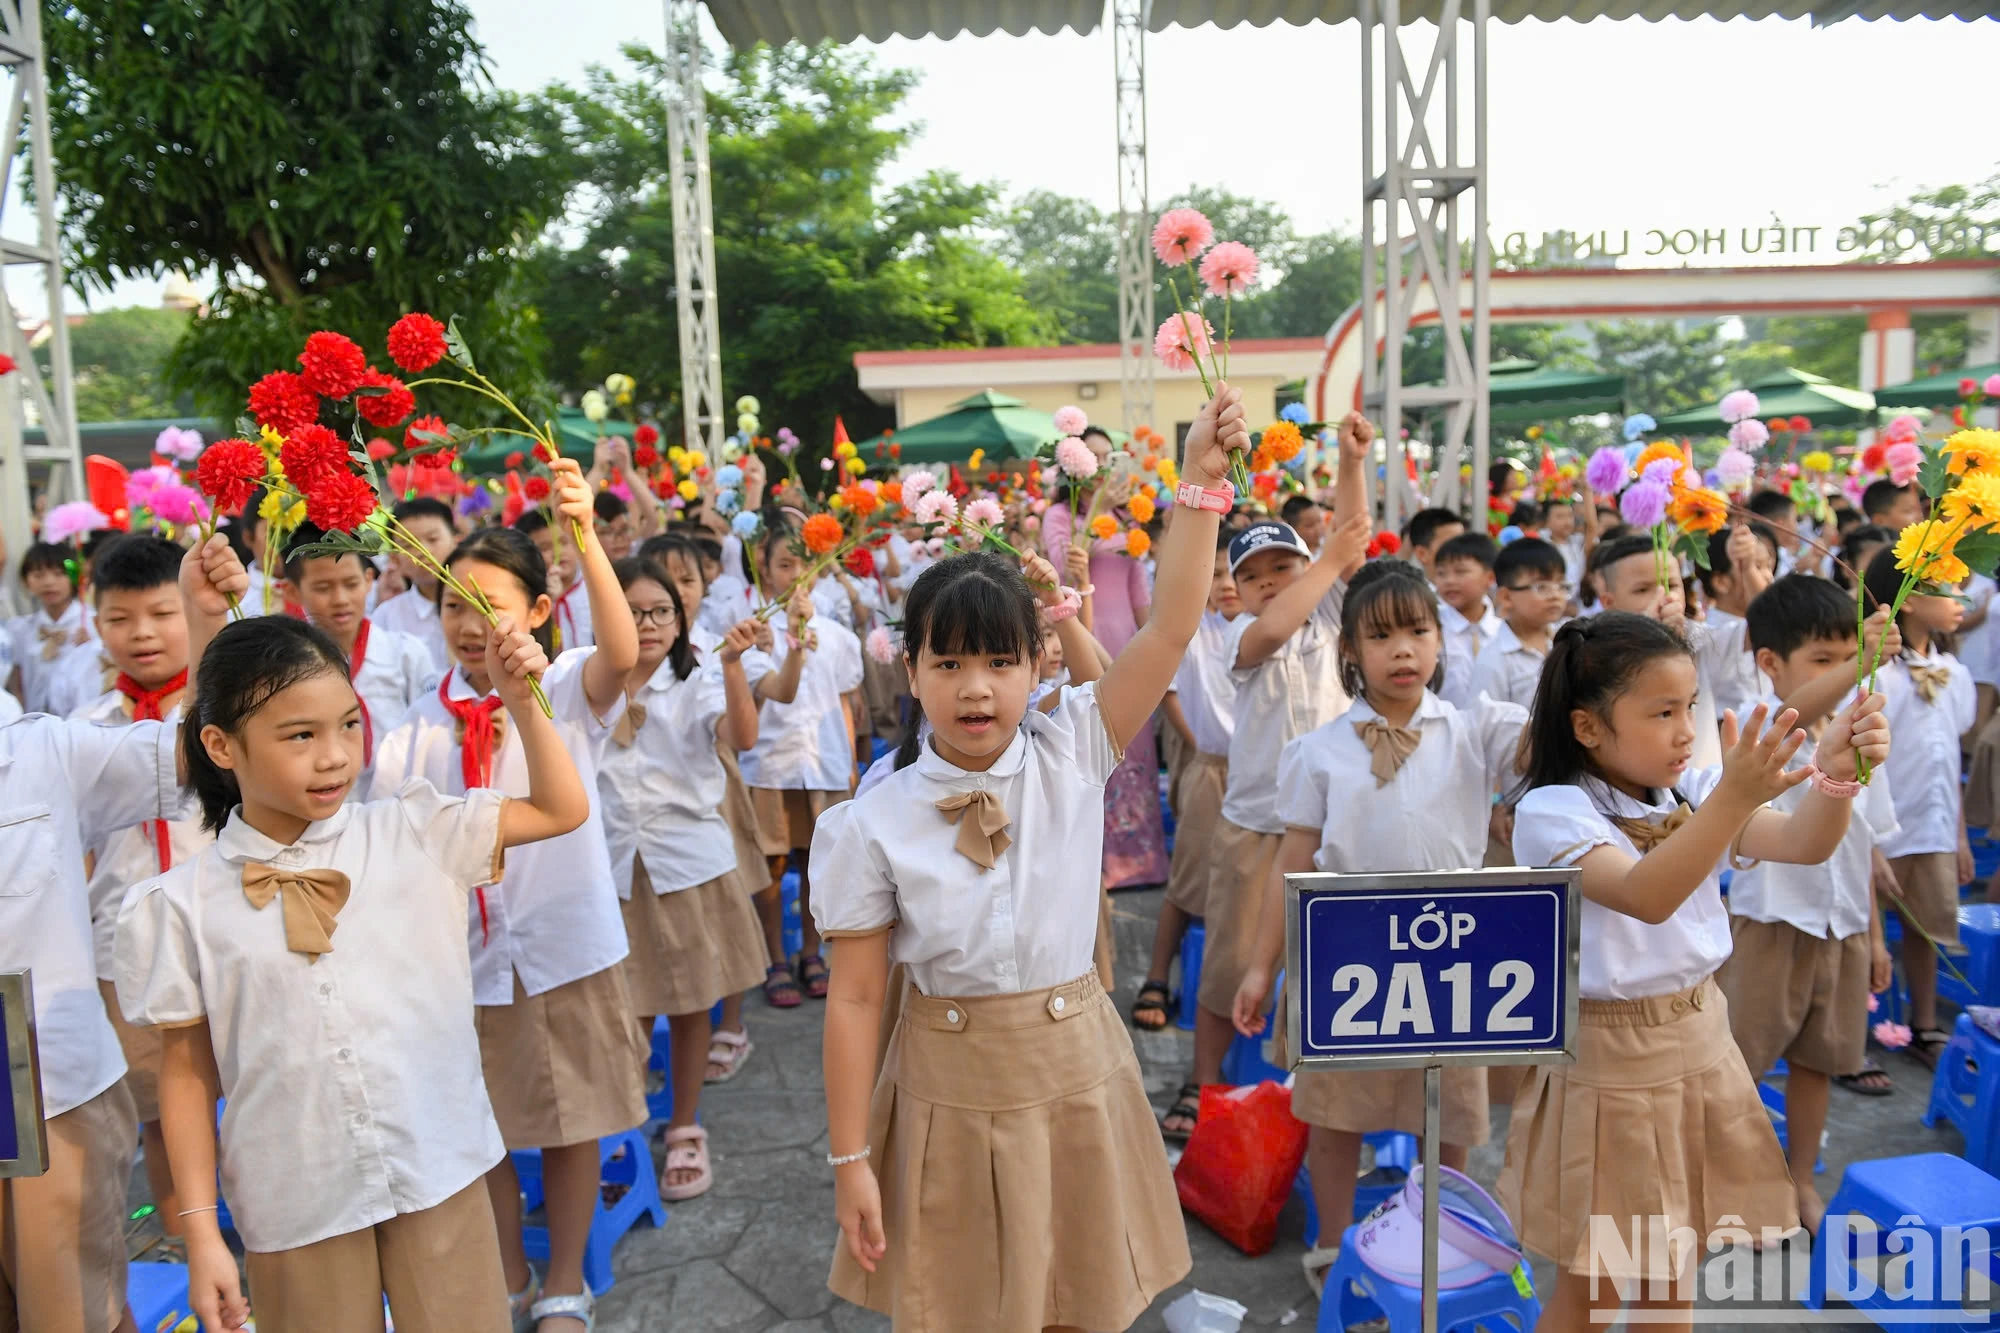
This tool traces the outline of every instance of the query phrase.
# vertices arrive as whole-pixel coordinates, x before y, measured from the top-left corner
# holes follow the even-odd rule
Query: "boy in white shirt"
[[[1467,530],[1462,517],[1454,511],[1441,508],[1429,508],[1418,511],[1408,521],[1405,529],[1404,556],[1422,567],[1427,579],[1435,579],[1435,554],[1442,545]]]
[[[1565,579],[1573,588],[1581,586],[1587,557],[1586,536],[1579,528],[1577,514],[1572,500],[1554,499],[1547,502],[1543,519],[1543,536],[1561,552],[1565,563]]]
[[[1545,540],[1523,537],[1500,549],[1493,563],[1499,613],[1503,623],[1499,631],[1485,643],[1474,662],[1468,697],[1475,701],[1481,693],[1532,709],[1552,630],[1561,619],[1571,591],[1564,581],[1565,566],[1561,553]]]
[[[381,628],[415,636],[426,646],[435,669],[441,673],[453,666],[439,618],[437,580],[403,554],[392,554],[394,566],[409,585],[404,592],[378,603],[370,620]],[[393,510],[396,519],[438,562],[444,562],[458,543],[451,507],[432,497],[418,497],[400,502]],[[385,731],[400,719],[381,719]],[[564,647],[578,646],[565,641]]]
[[[1869,994],[1889,985],[1891,968],[1870,886],[1889,874],[1877,840],[1896,832],[1895,808],[1885,775],[1878,772],[1856,801],[1855,816],[1839,846],[1823,866],[1756,863],[1736,872],[1728,899],[1734,949],[1716,977],[1729,1003],[1731,1031],[1753,1076],[1762,1076],[1782,1056],[1787,1062],[1788,1153],[1802,1224],[1816,1229],[1825,1207],[1812,1182],[1833,1079],[1872,1097],[1891,1092],[1886,1074],[1865,1068]],[[1839,674],[1849,695],[1857,650],[1851,601],[1829,581],[1794,574],[1777,580],[1746,609],[1756,664],[1775,686],[1765,698],[1774,714],[1807,683],[1830,673]],[[1771,804],[1788,813],[1806,796],[1806,788],[1796,786]],[[1825,714],[1798,719],[1815,738],[1824,724]],[[1799,750],[1798,764],[1812,762],[1813,741]]]
[[[16,673],[14,691],[29,712],[48,712],[51,687],[63,667],[77,654],[96,659],[95,633],[86,609],[76,593],[80,564],[75,551],[65,546],[36,542],[24,553],[20,566],[20,577],[36,607],[33,611],[10,622],[8,628],[12,659]]]
[[[1761,525],[1740,524],[1712,535],[1708,542],[1709,566],[1696,571],[1709,604],[1703,623],[1704,631],[1689,636],[1696,649],[1701,692],[1711,699],[1716,717],[1732,710],[1743,719],[1758,698],[1770,692],[1770,683],[1757,668],[1744,621],[1747,607],[1774,581],[1778,552],[1775,538]]]
[[[1485,645],[1498,635],[1504,624],[1488,601],[1494,584],[1493,570],[1499,547],[1487,534],[1467,531],[1441,545],[1436,553],[1434,584],[1438,599],[1442,631],[1441,660],[1445,669],[1444,686],[1438,693],[1463,711],[1476,699],[1471,688],[1473,666]]]

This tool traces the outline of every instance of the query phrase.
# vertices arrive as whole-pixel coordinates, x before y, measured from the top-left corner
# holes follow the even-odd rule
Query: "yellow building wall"
[[[1029,406],[1050,413],[1070,403],[1082,408],[1093,422],[1123,429],[1123,400],[1118,382],[1099,382],[1096,399],[1080,398],[1074,380],[1041,384],[1014,384],[997,387],[995,391],[1025,401]],[[1207,398],[1198,379],[1173,379],[1155,380],[1155,420],[1145,423],[1171,440],[1178,438],[1174,427],[1190,424]],[[970,384],[948,388],[916,388],[897,391],[898,426],[912,425],[946,413],[955,404],[989,386]],[[1276,391],[1283,381],[1277,376],[1245,376],[1230,381],[1243,393],[1246,415],[1254,431],[1276,419]]]

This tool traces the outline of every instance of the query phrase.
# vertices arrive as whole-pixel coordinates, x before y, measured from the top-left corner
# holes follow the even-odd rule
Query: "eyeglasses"
[[[651,608],[631,608],[632,616],[636,626],[641,627],[652,625],[664,628],[674,625],[676,618],[675,613],[671,605]]]
[[[1573,586],[1565,582],[1556,582],[1542,581],[1530,584],[1506,585],[1505,590],[1519,593],[1530,592],[1539,597],[1566,597],[1572,593]]]

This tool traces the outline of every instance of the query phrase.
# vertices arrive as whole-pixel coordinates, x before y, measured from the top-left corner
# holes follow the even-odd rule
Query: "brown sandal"
[[[1198,1122],[1199,1116],[1201,1085],[1194,1082],[1183,1083],[1176,1096],[1176,1100],[1161,1118],[1161,1132],[1166,1140],[1178,1142],[1184,1142],[1190,1137]],[[1185,1121],[1185,1127],[1170,1127],[1168,1122],[1176,1120]]]
[[[1157,1031],[1165,1028],[1169,1020],[1170,991],[1166,982],[1149,979],[1142,984],[1132,1005],[1131,1016],[1134,1027],[1144,1031]]]

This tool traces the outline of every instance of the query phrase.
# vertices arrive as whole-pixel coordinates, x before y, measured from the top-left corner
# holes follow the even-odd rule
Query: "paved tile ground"
[[[886,1320],[837,1301],[824,1285],[836,1234],[830,1173],[821,1160],[826,1148],[820,1065],[820,1005],[775,1012],[753,999],[749,1026],[758,1049],[740,1077],[703,1098],[718,1184],[706,1198],[672,1207],[664,1228],[641,1227],[627,1235],[615,1254],[616,1285],[599,1303],[599,1333],[858,1333],[889,1328]],[[1303,1214],[1297,1202],[1287,1206],[1273,1250],[1248,1259],[1195,1221],[1188,1222],[1195,1267],[1187,1283],[1163,1298],[1136,1327],[1160,1330],[1159,1309],[1191,1285],[1246,1304],[1245,1329],[1312,1329],[1318,1309],[1301,1272]],[[1897,1084],[1894,1096],[1874,1100],[1835,1090],[1820,1192],[1830,1198],[1848,1161],[1927,1151],[1962,1152],[1960,1135],[1948,1127],[1928,1131],[1919,1124],[1929,1084],[1929,1074],[1907,1056],[1891,1055],[1885,1060]],[[1160,892],[1128,892],[1115,897],[1120,1011],[1128,1004],[1149,956]],[[1165,1104],[1191,1057],[1191,1036],[1171,1027],[1162,1033],[1136,1034],[1136,1044],[1155,1105]],[[1493,1142],[1474,1153],[1470,1173],[1490,1187],[1500,1170],[1505,1136],[1505,1110],[1496,1113]],[[1756,1325],[1716,1323],[1718,1329],[1794,1327],[1779,1307]],[[1790,1280],[1803,1284],[1802,1255],[1787,1251]],[[143,1170],[134,1170],[134,1202],[144,1200]],[[1546,1264],[1537,1264],[1538,1285],[1552,1277]]]

